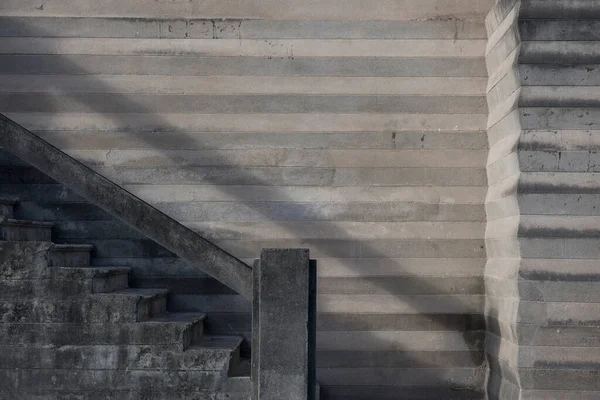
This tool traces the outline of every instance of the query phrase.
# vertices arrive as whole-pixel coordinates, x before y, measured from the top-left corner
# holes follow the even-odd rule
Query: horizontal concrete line
[[[67,75],[115,75],[218,76],[267,76],[346,77],[487,77],[484,59],[436,58],[375,58],[310,57],[278,58],[237,57],[133,56],[110,56],[64,55],[0,55],[0,74],[25,75],[31,74],[40,75],[56,74]]]
[[[429,77],[350,77],[306,77],[216,76],[204,77],[200,76],[132,75],[39,75],[34,76],[22,75],[0,75],[0,93],[46,93],[69,94],[89,93],[156,94],[213,94],[217,95],[240,94],[296,94],[399,95],[450,95],[455,96],[468,95],[484,95],[487,81],[485,78]]]
[[[278,239],[367,239],[438,239],[442,240],[467,239],[476,239],[483,238],[485,226],[483,222],[470,223],[466,222],[442,222],[438,223],[416,222],[314,222],[298,223],[294,222],[252,223],[237,223],[225,222],[221,223],[205,222],[191,222],[183,221],[182,223],[209,240],[255,240]],[[56,228],[63,233],[60,223]],[[58,233],[59,237],[68,237]],[[269,219],[268,214],[264,219]],[[397,218],[389,218],[393,221]]]
[[[379,149],[375,150],[365,149],[355,150],[285,149],[203,150],[138,150],[134,149],[114,150],[80,150],[76,149],[65,150],[67,154],[89,165],[100,167],[130,167],[141,168],[223,166],[274,167],[352,168],[475,168],[484,169],[488,150],[389,150]]]
[[[374,277],[397,276],[420,277],[465,277],[482,276],[485,263],[485,259],[469,258],[373,258],[333,258],[321,257],[318,261],[318,274],[320,278],[331,277]]]
[[[337,386],[333,385],[321,385],[321,394],[332,400],[371,400],[376,397],[379,400],[397,400],[397,396],[400,391],[404,396],[415,399],[424,398],[446,399],[459,400],[471,400],[482,399],[484,395],[480,391],[468,389],[457,390],[456,388],[438,387],[427,386],[423,387],[397,386],[367,385],[356,386],[343,383]]]
[[[374,40],[351,39],[346,40],[324,39],[278,39],[266,40],[244,39],[224,39],[216,41],[211,39],[171,39],[57,38],[0,38],[0,54],[74,54],[97,55],[156,55],[163,56],[178,55],[201,56],[223,56],[282,57],[286,58],[301,57],[439,57],[464,58],[483,57],[486,40],[436,40],[432,39],[414,40]]]
[[[304,222],[264,222],[277,218],[267,214],[262,217],[262,222],[230,222],[239,219],[252,219],[242,216],[228,217],[218,217],[228,222],[192,221],[181,221],[185,225],[209,240],[257,240],[280,239],[354,239],[359,240],[392,239],[416,240],[426,239],[447,240],[484,238],[484,222],[324,222],[320,221]],[[84,221],[80,222],[55,222],[53,233],[57,239],[66,240],[74,238],[83,239],[140,239],[144,237],[137,232],[126,226],[121,227],[115,226],[115,221]],[[348,216],[343,220],[355,220],[369,219],[369,217],[356,217]],[[399,220],[397,216],[390,220]],[[381,217],[372,220],[385,219]]]
[[[293,95],[287,94],[267,95],[206,95],[156,94],[76,94],[20,93],[0,94],[0,111],[4,113],[10,112],[97,113],[133,113],[146,114],[150,113],[207,114],[251,114],[256,113],[273,114],[314,113],[322,114],[333,113],[355,114],[374,113],[420,113],[424,111],[433,114],[481,114],[487,111],[484,96],[432,96],[330,95]]]
[[[483,344],[484,332],[428,332],[424,331],[400,332],[370,331],[364,332],[317,332],[317,345],[320,350],[342,350],[371,351],[386,350],[391,352],[409,349],[413,351],[466,351],[480,349]]]
[[[576,172],[589,173],[600,172],[600,156],[596,150],[590,149],[576,151],[534,150],[522,150],[518,152],[520,166],[522,171],[533,172]]]
[[[290,248],[295,247],[310,247],[312,257],[355,258],[396,258],[400,257],[415,258],[427,257],[436,258],[448,258],[452,257],[467,258],[480,258],[485,254],[483,240],[363,240],[359,241],[345,240],[317,239],[315,240],[281,240],[259,241],[242,241],[220,240],[216,243],[225,248],[235,255],[242,258],[256,258],[261,248],[274,247]]]
[[[565,19],[554,20],[542,19],[519,20],[519,27],[522,39],[526,41],[595,41],[600,40],[600,22],[595,20],[589,20],[583,21],[579,19]]]
[[[437,204],[414,202],[387,201],[371,202],[296,202],[291,199],[285,202],[253,202],[241,198],[236,201],[172,202],[160,202],[153,205],[177,220],[194,225],[199,228],[205,223],[215,223],[212,228],[208,225],[204,226],[209,232],[213,229],[228,231],[227,226],[220,223],[235,223],[230,226],[232,234],[238,229],[250,235],[256,227],[256,232],[262,232],[261,224],[268,223],[276,226],[276,221],[297,223],[298,231],[311,230],[307,223],[318,221],[339,221],[374,222],[383,223],[382,230],[374,230],[380,233],[402,230],[402,227],[414,227],[416,232],[422,229],[441,229],[445,226],[452,226],[463,234],[474,229],[484,220],[484,205],[464,204]],[[91,204],[50,202],[44,203],[32,203],[20,201],[15,217],[25,219],[56,222],[63,227],[81,228],[82,230],[92,232],[97,224],[114,225],[116,230],[120,224],[112,216]],[[348,224],[349,231],[356,231]],[[329,231],[323,226],[325,232]]]
[[[395,277],[386,277],[339,278],[330,278],[320,277],[318,288],[318,292],[322,294],[380,294],[419,295],[431,294],[440,295],[447,295],[458,294],[462,295],[473,294],[484,294],[484,288],[483,279],[479,277],[446,278],[418,277],[413,278],[407,277],[393,278]],[[581,288],[589,288],[589,283],[587,286],[581,285]],[[580,286],[571,285],[575,289]],[[588,297],[582,295],[580,298]]]
[[[317,299],[317,311],[328,313],[361,314],[465,314],[476,314],[483,310],[485,300],[483,295],[404,295],[340,294],[318,294]],[[182,295],[173,296],[170,300],[170,307],[181,311],[194,312],[199,311],[208,313],[217,312],[223,313],[232,312],[251,312],[251,305],[246,300],[237,295],[226,294],[222,295]],[[418,335],[407,331],[405,336],[412,340],[422,342]],[[463,341],[463,333],[456,333],[459,338]],[[393,334],[401,334],[398,332],[387,332]]]
[[[522,118],[522,125],[525,130],[538,129],[549,129],[566,130],[575,129],[573,130],[595,129],[598,127],[600,119],[600,108],[596,107],[580,107],[576,108],[558,107],[520,107],[520,111]]]
[[[423,352],[415,351],[404,351],[390,352],[386,351],[374,352],[364,352],[352,350],[348,351],[317,351],[317,368],[334,368],[387,367],[400,368],[404,367],[423,368],[442,368],[446,367],[467,368],[473,368],[481,365],[484,361],[484,353],[477,351],[427,351]]]
[[[600,87],[592,86],[527,86],[522,88],[519,103],[520,106],[529,107],[600,107]]]
[[[55,146],[64,150],[71,149],[89,150],[148,149],[176,150],[213,149],[348,149],[414,149],[437,150],[486,150],[488,146],[485,132],[359,132],[273,132],[269,133],[251,132],[163,132],[159,134],[148,132],[104,131],[37,131],[38,135]],[[6,157],[2,157],[2,163],[6,163]]]
[[[38,9],[39,5],[33,0],[7,0],[3,7],[3,16],[62,16],[107,17],[190,18],[222,18],[328,20],[410,20],[437,19],[441,16],[451,15],[458,19],[480,17],[489,10],[490,2],[481,2],[481,0],[464,0],[459,4],[451,0],[381,0],[377,7],[373,7],[372,2],[365,0],[350,0],[342,2],[338,0],[306,0],[294,6],[282,6],[281,2],[276,0],[239,2],[231,0],[207,3],[199,0],[171,3],[160,2],[142,5],[131,1],[112,1],[100,5],[91,0],[67,0],[56,3],[46,4],[43,10]]]
[[[317,330],[321,332],[332,331],[342,331],[346,332],[361,331],[401,331],[412,332],[416,331],[427,332],[437,331],[454,332],[461,332],[471,334],[475,331],[483,331],[485,327],[484,319],[482,314],[376,314],[334,313],[319,313],[317,320]]]
[[[287,20],[227,19],[189,19],[185,19],[156,19],[57,17],[0,17],[0,36],[7,37],[77,37],[150,38],[228,39],[268,39],[272,38],[283,39],[486,39],[484,23],[480,19],[466,20],[388,21],[379,20],[369,21],[354,20],[350,21]]]
[[[520,60],[524,63],[555,64],[571,65],[576,64],[592,64],[600,62],[600,43],[596,42],[578,41],[551,41],[547,42],[537,41],[522,42]]]
[[[600,150],[600,130],[528,130],[523,131],[519,143],[519,149],[527,151],[545,151],[549,152],[556,151],[572,152],[581,151],[589,151]]]
[[[428,131],[436,130],[447,131],[481,131],[485,129],[487,114],[464,115],[454,114],[320,114],[171,114],[154,113],[150,114],[99,114],[77,113],[4,113],[7,117],[16,121],[31,130],[120,130],[124,129],[156,132],[184,130],[216,131],[287,132],[327,131],[334,132]]]
[[[600,173],[586,172],[525,172],[521,174],[521,179],[519,183],[519,193],[536,193],[541,194],[545,193],[560,194],[578,193],[585,194],[593,194],[600,193]]]
[[[362,202],[415,202],[435,204],[483,204],[487,188],[483,186],[441,187],[422,186],[400,187],[357,186],[339,187],[291,186],[270,186],[234,185],[225,186],[213,185],[166,185],[139,185],[133,184],[124,186],[130,192],[152,203],[169,202],[192,202],[213,201],[234,202],[238,201],[251,202],[287,202],[291,200],[297,203],[314,202],[339,202],[343,203]],[[80,197],[57,184],[17,184],[3,184],[3,194],[19,198],[21,202],[46,203],[59,203],[52,206],[65,210],[69,202],[77,204],[86,203]],[[19,174],[14,169],[13,174]]]
[[[156,202],[226,201],[262,201],[285,202],[292,200],[296,202],[374,202],[419,202],[437,204],[483,204],[486,189],[480,186],[476,187],[463,186],[459,187],[395,187],[361,186],[351,187],[277,186],[254,186],[250,185],[238,186],[233,185],[224,187],[216,185],[133,185],[126,185],[127,190],[149,201]]]
[[[579,194],[575,193],[571,194],[551,193],[542,194],[538,193],[522,194],[519,197],[519,206],[521,214],[526,215],[571,216],[592,216],[596,217],[600,215],[600,207],[597,206],[600,202],[600,194]]]
[[[467,168],[323,168],[289,167],[189,167],[184,169],[162,168],[94,168],[98,173],[120,184],[212,184],[224,185],[321,186],[355,186],[369,184],[373,186],[419,186],[423,185],[442,186],[484,186],[486,182],[485,171],[481,169]],[[47,178],[32,176],[21,183],[45,183]]]
[[[524,215],[520,217],[519,231],[519,235],[525,237],[551,237],[556,238],[560,237],[581,238],[600,237],[600,217],[588,216],[560,216],[545,215],[541,216],[533,215]]]
[[[550,85],[571,86],[595,86],[600,84],[600,74],[597,73],[600,65],[596,64],[580,65],[539,64],[523,64],[518,67],[523,86],[546,86]]]
[[[484,368],[450,368],[446,369],[426,368],[348,368],[344,369],[340,368],[332,369],[318,368],[317,373],[320,383],[324,385],[344,385],[352,381],[353,386],[374,385],[390,386],[395,388],[404,386],[413,387],[417,386],[433,388],[444,387],[482,387],[485,380]]]
[[[596,19],[600,14],[600,5],[595,2],[579,2],[566,4],[559,0],[533,0],[525,3],[521,10],[521,14],[522,18],[533,19],[548,19],[552,18],[561,19]]]

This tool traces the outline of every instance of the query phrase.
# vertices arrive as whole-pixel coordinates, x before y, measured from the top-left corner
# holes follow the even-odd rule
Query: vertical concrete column
[[[314,400],[315,375],[316,317],[316,262],[309,260],[309,249],[262,249],[261,258],[254,263],[253,276],[253,313],[252,366],[253,396],[254,400]]]

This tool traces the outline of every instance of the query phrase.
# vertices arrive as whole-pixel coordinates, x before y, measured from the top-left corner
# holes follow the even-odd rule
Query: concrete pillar
[[[316,263],[309,260],[309,249],[262,249],[261,258],[255,262],[253,273],[254,278],[252,372],[253,386],[253,399],[258,400],[314,400],[314,390],[308,390],[315,387],[315,360],[316,272]]]

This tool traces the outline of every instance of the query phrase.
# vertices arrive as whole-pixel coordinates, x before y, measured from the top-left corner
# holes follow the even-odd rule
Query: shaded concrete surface
[[[486,350],[489,365],[488,392],[491,399],[590,399],[599,397],[597,349],[599,334],[597,311],[598,274],[595,267],[599,258],[596,203],[598,188],[595,163],[598,117],[595,98],[599,55],[593,30],[599,16],[596,2],[561,1],[499,1],[487,18],[489,39],[486,59],[490,75],[488,90],[489,117],[488,132],[490,151],[487,170],[490,187],[486,204],[487,216],[486,242],[488,258],[486,269],[486,309],[487,327]]]
[[[263,68],[277,76],[293,76],[292,70],[306,76],[410,77],[379,82],[369,88],[351,90],[373,95],[373,88],[394,84],[405,97],[436,85],[440,90],[422,106],[441,114],[369,115],[304,114],[159,115],[146,102],[141,105],[111,82],[108,70],[121,75],[134,56],[78,56],[70,55],[4,56],[3,74],[22,75],[37,87],[33,91],[54,93],[35,112],[20,114],[20,122],[136,194],[181,220],[241,258],[254,259],[260,247],[309,246],[320,264],[318,379],[323,383],[323,398],[397,398],[399,392],[406,398],[481,398],[484,372],[482,345],[483,210],[481,193],[485,191],[481,153],[487,151],[483,131],[468,102],[443,109],[444,97],[459,89],[480,97],[479,89],[466,90],[462,85],[486,76],[480,57],[460,57],[389,59],[355,57],[341,60],[275,53],[264,58],[202,59],[176,56],[166,65],[162,56],[134,66],[142,74],[163,74],[171,68],[185,69],[184,77],[216,64],[220,75],[239,74],[240,68],[250,76]],[[164,258],[169,253],[118,225],[26,166],[10,165],[12,172],[4,175],[16,196],[23,189],[33,197],[42,184],[57,196],[56,206],[33,201],[22,206],[50,218],[83,215],[78,207],[87,207],[95,221],[78,218],[61,226],[61,235],[95,243],[99,262],[122,262],[135,266],[135,281],[148,286],[163,281],[178,289],[170,304],[174,309],[206,311],[216,330],[247,331],[249,304],[198,274],[181,279],[190,269],[178,261]],[[444,43],[422,42],[422,55],[448,50],[462,52],[460,35],[473,39],[473,21],[423,21],[438,28]],[[89,84],[92,92],[109,93],[124,113],[93,113],[94,97],[77,96]],[[73,93],[61,86],[67,82],[41,72],[87,78]],[[408,83],[419,78],[458,78],[449,86],[425,80],[415,88]],[[60,98],[69,99],[87,114],[67,114]],[[30,36],[47,36],[29,21],[20,21],[21,31],[34,31]],[[308,152],[272,151],[272,145],[285,149],[289,142]],[[305,91],[309,82],[296,82],[297,86],[280,90]],[[205,153],[185,154],[185,149],[206,149]],[[233,143],[241,152],[222,152]],[[457,155],[441,158],[449,146]],[[262,92],[278,82],[270,82],[270,86],[245,90]],[[401,157],[386,157],[383,147]],[[76,199],[77,206],[65,204],[65,198]],[[93,154],[99,148],[109,162]],[[339,93],[339,86],[319,90]],[[212,166],[198,167],[208,157]],[[135,148],[155,151],[136,154]],[[201,283],[200,290],[186,280]],[[193,207],[180,205],[193,199]],[[231,164],[238,157],[241,168]],[[120,142],[132,147],[118,149]],[[446,168],[443,158],[454,164]],[[93,75],[105,67],[104,75]],[[263,228],[257,221],[269,221]],[[144,88],[148,80],[137,83]],[[169,277],[164,272],[169,262]]]

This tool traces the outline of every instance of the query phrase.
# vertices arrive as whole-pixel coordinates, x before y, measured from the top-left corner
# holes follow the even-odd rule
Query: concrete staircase
[[[169,290],[159,288],[133,288],[129,286],[129,267],[91,266],[92,245],[78,244],[55,244],[51,242],[53,223],[18,220],[14,218],[15,201],[0,198],[0,312],[1,318],[0,335],[3,339],[0,349],[0,399],[222,399],[248,399],[250,394],[249,362],[240,358],[241,337],[208,335],[204,330],[205,315],[201,313],[168,313],[167,305]]]
[[[600,3],[589,1],[530,1],[499,2],[494,11],[505,19],[488,18],[488,27],[493,26],[487,59],[492,79],[488,96],[490,104],[490,156],[487,173],[491,177],[488,198],[488,264],[486,279],[488,326],[487,349],[491,373],[488,390],[491,399],[600,399],[600,295],[599,244],[600,232],[600,155],[600,111],[599,107],[600,61]]]

